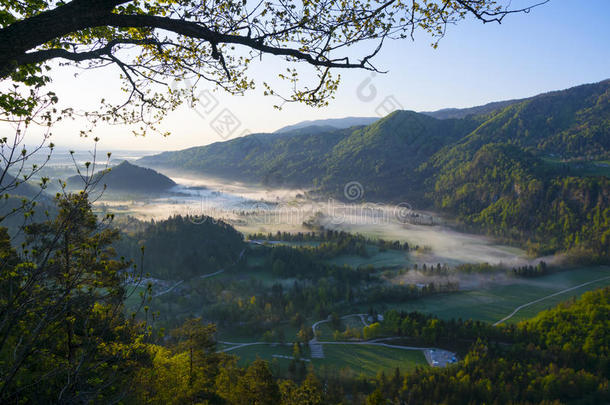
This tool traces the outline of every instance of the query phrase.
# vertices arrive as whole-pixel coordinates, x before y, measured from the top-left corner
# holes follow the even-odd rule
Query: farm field
[[[434,314],[444,319],[456,318],[469,319],[475,319],[490,322],[495,322],[510,314],[516,307],[578,285],[610,276],[610,267],[579,268],[531,279],[512,279],[501,285],[492,285],[488,287],[478,289],[428,297],[397,305],[387,305],[386,310],[391,308],[409,311],[416,311]],[[590,290],[610,285],[610,278],[603,280],[549,298],[520,310],[507,322],[517,322],[535,316],[538,312],[552,307],[561,302]]]
[[[397,367],[402,371],[411,370],[418,366],[426,366],[427,362],[422,352],[418,350],[407,350],[367,345],[331,344],[325,344],[324,349],[325,359],[312,359],[307,365],[312,364],[314,368],[323,367],[333,368],[338,370],[349,368],[357,374],[363,374],[367,376],[375,376],[382,370],[387,374],[391,372]],[[280,345],[262,344],[243,347],[227,352],[239,356],[239,364],[249,364],[258,357],[275,363],[282,373],[286,370],[290,361],[289,359],[273,356],[292,356],[292,345]],[[306,351],[303,358],[308,359],[308,355]]]
[[[242,347],[232,350],[226,352],[229,354],[233,354],[239,356],[239,363],[245,365],[246,365],[254,361],[258,357],[271,362],[273,359],[277,359],[281,366],[286,367],[290,361],[289,359],[273,356],[275,355],[291,357],[293,353],[292,343],[288,343],[283,345],[264,343],[266,344],[260,344]],[[304,358],[308,358],[308,354],[304,354]]]
[[[402,372],[412,370],[418,366],[427,366],[427,363],[421,350],[407,350],[368,345],[328,344],[324,346],[325,359],[312,359],[312,362],[315,367],[324,366],[340,369],[348,367],[358,374],[363,374],[369,376],[373,376],[382,371],[387,374],[393,371],[397,366]]]
[[[409,259],[409,255],[407,252],[398,250],[392,250],[380,251],[377,247],[369,246],[367,250],[369,254],[369,257],[365,257],[354,255],[340,255],[331,259],[326,261],[326,263],[340,266],[347,265],[354,268],[370,266],[377,268],[385,268],[406,267],[411,265],[412,263]]]

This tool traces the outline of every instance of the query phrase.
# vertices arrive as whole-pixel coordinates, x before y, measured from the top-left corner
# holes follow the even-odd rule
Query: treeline
[[[393,250],[398,250],[409,251],[410,249],[408,242],[392,241],[387,241],[383,239],[376,239],[368,238],[360,234],[354,234],[343,231],[331,230],[322,228],[318,231],[314,232],[304,232],[292,233],[288,232],[264,233],[249,234],[247,239],[261,241],[307,242],[322,242],[316,246],[306,246],[311,249],[317,250],[322,253],[326,253],[330,256],[338,254],[355,254],[366,257],[368,253],[366,249],[367,245],[378,247],[380,251]]]
[[[453,268],[446,264],[437,263],[436,265],[423,263],[422,265],[414,264],[412,268],[401,270],[399,274],[406,271],[411,270],[420,272],[426,275],[435,276],[448,276],[454,274],[474,274],[503,273],[520,277],[534,277],[546,275],[553,271],[553,268],[549,267],[546,262],[541,260],[535,265],[527,265],[510,267],[500,264],[490,264],[486,262],[482,263],[467,263],[456,265]]]
[[[545,261],[541,261],[535,265],[529,265],[514,267],[512,269],[513,274],[523,277],[536,277],[548,274],[550,270]]]
[[[549,274],[553,269],[549,267],[545,261],[541,260],[535,265],[528,265],[508,267],[501,265],[492,265],[488,263],[460,264],[455,267],[454,271],[458,273],[490,273],[503,271],[510,275],[513,275],[521,277],[536,277]]]
[[[307,248],[279,245],[272,247],[264,247],[249,249],[247,253],[247,257],[263,259],[259,269],[270,269],[272,274],[277,277],[284,278],[294,278],[315,280],[321,277],[333,277],[340,281],[345,279],[351,277],[353,281],[358,282],[365,276],[368,282],[368,275],[375,271],[371,268],[366,268],[355,270],[351,268],[323,263],[321,259],[331,258],[329,249],[318,250],[317,248]],[[236,271],[248,271],[243,267],[235,267]]]
[[[124,233],[119,241],[115,242],[118,255],[136,259],[143,258],[143,266],[140,270],[156,278],[168,280],[182,280],[213,272],[234,264],[245,247],[242,234],[226,223],[207,217],[194,217],[177,215],[161,221],[149,221],[134,225],[132,220],[128,227],[137,231],[128,233]]]
[[[290,322],[296,328],[309,328],[306,324],[306,319],[324,319],[332,313],[348,311],[354,305],[375,305],[380,302],[389,303],[401,303],[442,292],[455,291],[457,287],[450,284],[437,286],[430,284],[420,288],[415,286],[388,285],[375,279],[367,281],[363,278],[351,277],[347,271],[343,279],[330,278],[319,278],[313,284],[310,280],[296,281],[287,286],[277,283],[269,287],[256,283],[240,283],[216,280],[206,281],[207,287],[198,289],[199,293],[204,293],[206,298],[203,302],[199,294],[193,294],[192,298],[200,304],[194,307],[207,318],[214,321],[224,328],[234,330],[242,329],[252,334],[261,333]],[[228,291],[231,291],[231,299],[227,301]],[[191,307],[187,303],[184,307]]]
[[[453,348],[468,347],[478,339],[506,343],[510,343],[520,340],[519,331],[514,324],[504,325],[497,327],[482,321],[457,319],[443,320],[433,315],[416,312],[401,312],[394,310],[385,311],[383,318],[375,332],[375,337],[388,336],[397,336],[404,337],[423,345],[434,345],[442,343]]]

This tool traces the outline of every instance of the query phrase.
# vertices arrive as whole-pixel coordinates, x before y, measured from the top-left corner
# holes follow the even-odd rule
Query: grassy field
[[[126,290],[127,290],[127,297],[125,301],[125,308],[132,311],[138,309],[142,304],[142,298],[141,294],[146,293],[146,288],[141,286],[136,287],[128,286]]]
[[[373,376],[383,370],[386,374],[391,373],[397,366],[402,372],[412,370],[418,366],[423,366],[427,365],[425,358],[422,352],[418,350],[407,350],[390,348],[370,345],[350,345],[328,344],[324,346],[325,359],[311,359],[314,367],[322,366],[333,367],[338,369],[342,369],[348,367],[358,374]]]
[[[327,323],[322,323],[317,326],[318,340],[323,341],[335,341],[333,336],[334,332],[330,322],[325,322]],[[338,329],[342,332],[349,328],[353,328],[362,329],[364,325],[359,317],[355,316],[352,316],[341,320],[341,327]]]
[[[394,250],[380,251],[376,246],[369,246],[367,250],[369,254],[369,257],[365,257],[354,255],[341,255],[326,261],[327,263],[341,266],[346,265],[354,268],[370,266],[377,268],[385,268],[406,267],[411,265],[408,253],[404,251]]]
[[[246,365],[252,362],[258,357],[265,360],[271,361],[275,358],[283,365],[287,366],[290,361],[289,359],[280,358],[274,357],[274,355],[287,356],[292,356],[293,352],[292,345],[290,344],[283,345],[262,344],[258,345],[247,346],[232,350],[226,353],[239,356],[239,364]]]
[[[515,278],[502,285],[496,285],[478,289],[428,297],[398,305],[387,305],[387,309],[394,308],[409,311],[417,311],[434,314],[444,319],[457,318],[467,319],[471,318],[491,322],[497,321],[510,314],[516,307],[557,292],[583,283],[610,276],[610,267],[580,268],[531,279]],[[535,316],[540,311],[551,308],[561,302],[590,290],[601,287],[610,286],[610,278],[550,298],[525,308],[517,313],[509,322],[515,322]]]
[[[411,370],[418,366],[427,366],[423,352],[416,350],[406,350],[389,348],[370,345],[356,345],[326,344],[324,348],[325,359],[313,359],[306,364],[311,364],[316,368],[323,366],[331,368],[342,369],[349,368],[357,374],[363,374],[369,376],[374,376],[381,371],[391,373],[397,366],[402,371]],[[274,367],[278,367],[281,372],[285,371],[290,363],[289,359],[274,357],[274,355],[287,356],[292,356],[292,347],[288,345],[275,345],[264,344],[243,347],[227,352],[239,356],[239,363],[245,365],[250,363],[258,357],[265,360],[275,363]],[[308,354],[304,352],[304,358],[308,358]]]

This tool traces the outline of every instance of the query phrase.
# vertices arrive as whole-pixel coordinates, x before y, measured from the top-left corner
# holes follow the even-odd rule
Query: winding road
[[[184,280],[181,280],[175,284],[167,289],[163,291],[153,295],[152,298],[158,297],[168,293],[172,291],[184,282]]]
[[[493,324],[493,326],[499,325],[507,320],[511,318],[518,312],[522,309],[552,297],[569,292],[588,285],[605,280],[610,279],[610,275],[602,278],[580,284],[581,285],[574,286],[557,292],[541,298],[534,300],[522,305],[518,306],[512,313],[498,321]]]
[[[415,350],[422,351],[427,362],[434,367],[442,367],[446,365],[448,360],[455,357],[455,353],[436,348],[409,346],[389,344],[383,342],[398,339],[401,337],[388,337],[362,341],[317,341],[316,332],[318,326],[323,323],[330,322],[330,319],[325,319],[316,322],[312,325],[312,329],[314,336],[308,343],[311,351],[310,355],[312,359],[319,358],[324,358],[324,354],[322,348],[323,345],[347,345],[374,346],[405,350]],[[219,350],[219,352],[227,352],[248,346],[261,345],[290,345],[293,343],[267,342],[245,342],[240,343],[236,342],[218,341],[218,343],[232,346]],[[367,326],[366,318],[367,314],[351,314],[340,317],[343,319],[351,317],[359,317],[363,324]]]

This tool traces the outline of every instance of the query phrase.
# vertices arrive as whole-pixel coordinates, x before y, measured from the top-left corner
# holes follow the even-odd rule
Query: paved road
[[[396,339],[398,337],[391,337],[389,338],[384,338],[367,341],[353,341],[349,342],[333,341],[317,341],[313,344],[318,346],[327,345],[353,345],[387,347],[388,348],[404,350],[413,350],[422,351],[426,360],[430,366],[437,367],[442,367],[453,361],[449,360],[455,357],[455,353],[436,348],[409,346],[396,345],[380,342],[386,340]],[[291,345],[287,343],[271,342],[252,342],[240,343],[223,341],[219,341],[219,343],[233,346],[219,350],[219,352],[227,352],[244,347],[256,345]],[[321,357],[314,357],[312,354],[312,358],[323,358],[323,353]],[[278,354],[276,357],[280,357]]]
[[[366,345],[384,347],[395,349],[408,350],[415,350],[422,351],[426,360],[430,366],[437,367],[442,367],[451,362],[449,359],[455,358],[455,353],[441,349],[426,347],[408,346],[389,344],[384,342],[402,338],[400,337],[389,337],[381,338],[365,341],[318,341],[316,337],[316,331],[318,326],[323,323],[330,322],[329,318],[315,322],[312,326],[314,337],[307,343],[309,344],[312,358],[324,358],[324,354],[322,348],[323,345]],[[271,342],[253,342],[239,343],[235,342],[219,341],[220,344],[233,345],[230,347],[219,350],[219,352],[227,352],[244,347],[263,344],[274,345],[284,345],[287,343]],[[367,326],[366,318],[367,314],[351,314],[340,317],[343,319],[351,317],[359,317],[365,326]]]
[[[359,317],[364,325],[364,326],[368,326],[368,324],[365,320],[365,316],[367,316],[367,314],[351,314],[343,316],[339,319],[346,319],[350,317]],[[316,329],[319,325],[323,323],[330,322],[330,319],[326,319],[315,322],[312,326],[312,330],[314,335],[314,339],[315,339],[316,333]]]
[[[224,271],[224,269],[221,269],[217,271],[212,273],[202,275],[198,278],[203,279],[207,278],[223,273]]]
[[[231,347],[219,350],[219,352],[226,352],[234,350],[243,347],[255,345],[276,344],[281,344],[279,343],[258,342],[237,343],[231,342],[219,341],[218,343],[230,345],[236,345]]]
[[[538,299],[534,300],[522,305],[518,306],[512,313],[498,321],[493,324],[494,327],[500,324],[513,317],[516,313],[522,309],[552,297],[589,285],[603,280],[610,279],[610,276],[605,277],[577,285],[560,291]]]
[[[166,294],[172,291],[177,287],[185,281],[183,280],[181,280],[175,284],[167,289],[152,296],[153,298],[158,297],[162,295]]]

